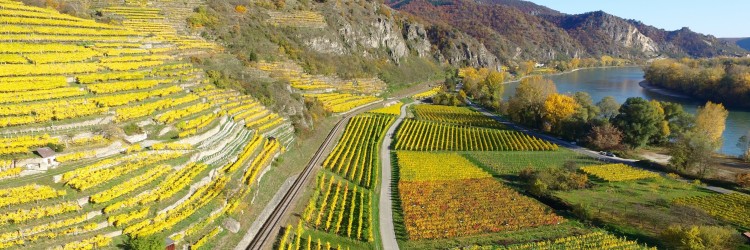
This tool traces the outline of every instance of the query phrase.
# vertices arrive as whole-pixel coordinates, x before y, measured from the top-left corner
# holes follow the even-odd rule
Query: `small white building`
[[[30,170],[46,171],[59,165],[58,161],[55,161],[56,157],[56,152],[48,147],[43,147],[32,151],[41,157],[39,158],[28,159],[24,160],[24,165]]]

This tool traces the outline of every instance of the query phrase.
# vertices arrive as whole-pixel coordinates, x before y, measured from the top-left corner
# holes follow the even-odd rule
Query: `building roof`
[[[47,158],[55,155],[55,151],[54,151],[48,147],[43,147],[35,150],[42,158]]]
[[[750,238],[750,232],[746,232],[742,234],[746,237],[749,238]]]

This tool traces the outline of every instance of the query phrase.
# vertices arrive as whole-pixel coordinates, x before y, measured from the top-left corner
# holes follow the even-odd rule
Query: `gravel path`
[[[395,130],[405,117],[407,108],[410,104],[402,106],[400,115],[396,121],[391,125],[387,132],[380,149],[381,169],[381,181],[379,205],[379,212],[380,230],[383,249],[399,249],[395,233],[393,216],[392,185],[392,165],[389,147],[392,143],[392,138]]]

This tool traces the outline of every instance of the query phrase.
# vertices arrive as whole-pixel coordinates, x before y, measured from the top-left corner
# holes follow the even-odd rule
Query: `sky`
[[[529,1],[569,14],[578,14],[593,11],[602,10],[606,12],[623,18],[639,20],[648,25],[669,30],[676,30],[686,26],[694,31],[719,37],[750,37],[750,0],[636,0],[529,0]]]

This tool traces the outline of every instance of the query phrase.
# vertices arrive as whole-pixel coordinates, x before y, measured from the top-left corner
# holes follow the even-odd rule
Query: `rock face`
[[[600,11],[578,15],[564,16],[559,22],[560,26],[583,45],[589,54],[596,55],[604,53],[612,55],[627,57],[656,57],[659,53],[659,45],[650,38],[639,31],[637,27],[618,17]]]
[[[604,55],[635,59],[647,59],[663,56],[680,57],[685,56],[702,57],[724,55],[740,55],[744,52],[735,45],[715,38],[711,36],[699,34],[686,29],[675,31],[666,31],[599,11],[575,15],[564,14],[526,1],[510,0],[449,0],[445,1],[425,0],[390,1],[390,5],[399,10],[419,17],[427,21],[427,26],[432,24],[444,27],[453,31],[466,34],[482,43],[492,53],[506,63],[511,61],[526,60],[544,61],[549,60],[563,60],[575,57],[598,57]]]
[[[325,12],[329,28],[308,37],[305,42],[309,49],[319,53],[342,55],[348,54],[361,56],[367,58],[385,58],[397,64],[406,56],[414,55],[425,58],[434,58],[441,62],[457,66],[469,65],[479,67],[501,68],[500,63],[496,56],[487,49],[483,44],[472,37],[461,33],[454,33],[449,40],[442,41],[436,34],[434,27],[408,18],[386,5],[375,4],[373,8],[365,8],[359,9],[357,4],[345,8],[330,2],[326,7],[330,7],[332,11]],[[358,12],[358,16],[354,18],[348,15],[353,12]],[[446,46],[437,44],[444,42]]]

